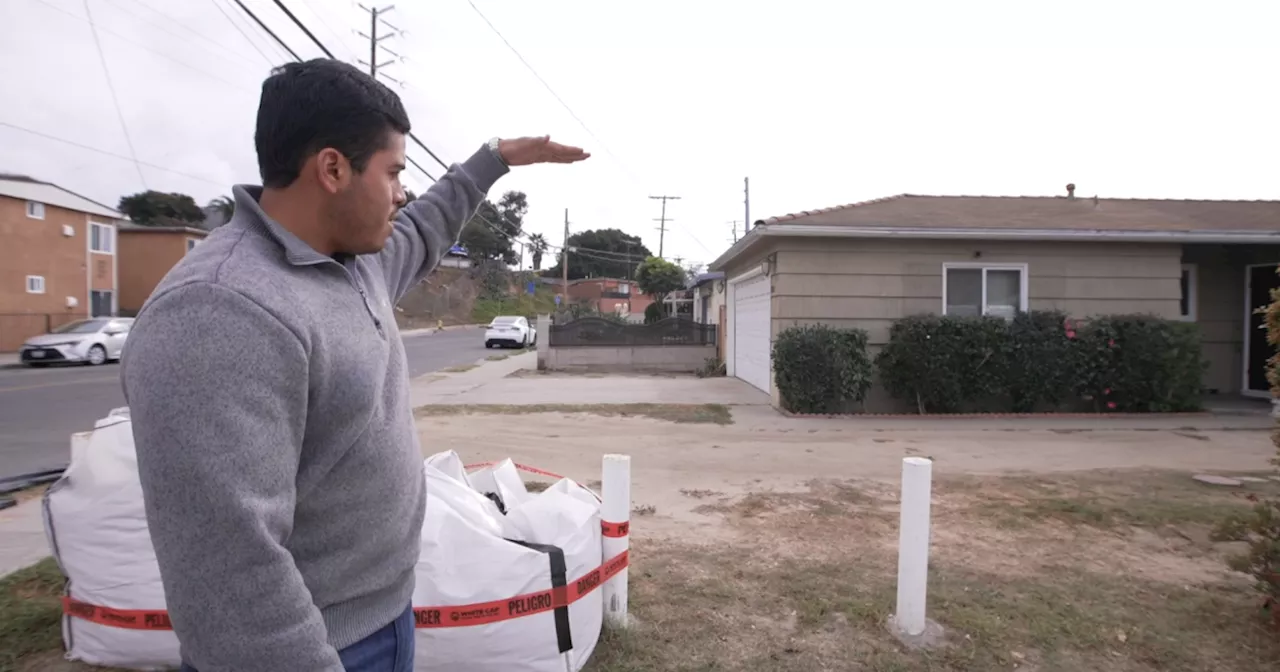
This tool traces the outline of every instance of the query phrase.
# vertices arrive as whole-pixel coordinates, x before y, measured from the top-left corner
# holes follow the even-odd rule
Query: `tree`
[[[520,262],[513,243],[521,235],[523,219],[528,209],[527,198],[524,193],[517,191],[507,191],[496,205],[486,199],[481,204],[475,216],[465,225],[459,242],[467,251],[472,261],[497,260],[509,266]]]
[[[571,251],[569,257],[569,279],[596,277],[628,278],[633,276],[637,264],[652,254],[639,237],[628,234],[620,230],[611,229],[587,230],[571,235],[568,240],[569,248],[581,248],[581,253],[576,254]],[[551,277],[559,277],[561,273],[561,260],[543,274]]]
[[[234,214],[235,204],[233,197],[223,195],[211,200],[204,209],[206,213],[206,217],[202,224],[202,228],[210,230],[230,221]]]
[[[534,233],[529,236],[530,249],[532,257],[532,269],[539,272],[543,255],[549,248],[549,244],[543,235]]]
[[[121,198],[116,209],[128,216],[133,223],[144,226],[181,226],[198,225],[205,221],[205,212],[189,195],[175,193],[166,193],[149,190]]]
[[[636,270],[635,280],[641,291],[654,297],[656,304],[665,306],[665,299],[668,294],[684,289],[686,285],[686,270],[677,265],[657,257],[648,257]]]

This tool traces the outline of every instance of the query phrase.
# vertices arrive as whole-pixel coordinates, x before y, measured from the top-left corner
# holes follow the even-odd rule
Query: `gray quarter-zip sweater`
[[[186,662],[203,672],[342,672],[337,652],[389,624],[410,605],[425,505],[422,458],[412,419],[406,361],[393,313],[396,302],[437,264],[507,166],[485,146],[399,213],[388,246],[378,254],[335,259],[318,253],[266,216],[258,205],[261,188],[235,186],[236,215],[197,246],[165,277],[139,313],[125,350],[122,377],[131,415],[148,522],[164,585],[167,607]]]

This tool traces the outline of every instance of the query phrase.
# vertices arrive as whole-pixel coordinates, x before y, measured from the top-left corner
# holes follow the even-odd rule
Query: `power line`
[[[240,9],[253,19],[258,26],[274,39],[277,44],[283,48],[297,61],[302,61],[301,57],[291,48],[273,31],[262,22],[260,18],[244,5],[243,0],[233,0]]]
[[[221,82],[232,88],[258,93],[255,90],[225,79],[208,71],[171,56],[163,52],[153,49],[134,40],[104,27],[97,27],[97,32],[108,34],[141,50],[149,52],[167,60]],[[81,21],[87,21],[88,19],[63,9],[44,0],[35,0],[49,8]]]
[[[491,30],[573,118],[619,165],[629,176],[632,180],[638,184],[643,182],[609,147],[556,92],[551,86],[496,27],[472,0],[466,0],[475,13],[482,19]],[[690,231],[686,229],[686,233],[707,252],[711,253],[710,249]]]
[[[139,0],[132,0],[133,3],[152,13],[161,17],[178,28],[210,46],[205,48],[211,52],[215,49],[235,57],[236,60],[251,66],[256,66],[251,60],[245,58],[238,53],[190,28],[175,18]],[[114,0],[104,0],[109,4],[147,24],[165,32],[171,32],[169,29],[119,4]]]
[[[226,18],[228,22],[245,40],[270,66],[274,66],[274,62],[266,54],[249,36],[244,30],[240,24],[234,21],[232,17],[217,0],[210,0],[211,4]]]
[[[226,184],[221,181],[217,181],[170,168],[109,151],[28,128],[0,120],[0,125],[19,131],[86,150],[137,164],[165,172],[225,188]]]
[[[475,4],[472,0],[467,0],[468,4],[490,29],[534,76],[555,99],[600,146],[615,159],[626,172],[631,173],[630,169],[626,165],[595,133],[556,92],[550,85],[523,56]],[[638,182],[641,181],[632,173],[631,177]]]
[[[358,56],[353,48],[343,40],[341,34],[330,25],[325,19],[322,13],[308,0],[303,0],[303,3],[321,23],[338,41],[341,46],[352,55],[353,59],[358,59]]]
[[[274,1],[302,31],[329,57],[333,58],[332,52],[291,12],[283,4],[281,0]],[[282,46],[290,51],[297,60],[302,60],[280,37],[270,30],[242,4],[241,0],[234,0],[247,13]],[[437,155],[411,131],[407,136],[444,168],[447,170],[451,167]],[[475,216],[492,230],[510,240],[523,243],[518,236],[513,236],[504,231],[478,211]],[[407,161],[434,182],[438,179],[433,176],[411,157],[406,156]],[[610,251],[598,251],[606,254]]]
[[[91,31],[96,49],[119,122],[137,172],[144,189],[149,189],[146,179],[141,167],[138,163],[136,150],[123,115],[97,32],[97,28],[90,9],[88,0],[83,0],[83,4]]]
[[[328,58],[337,60],[333,53],[297,18],[281,0],[274,0],[274,4],[282,10],[293,22],[300,29],[321,49]],[[238,4],[241,0],[236,0]]]

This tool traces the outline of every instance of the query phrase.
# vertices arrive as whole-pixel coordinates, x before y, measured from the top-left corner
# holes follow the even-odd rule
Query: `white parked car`
[[[527,318],[519,316],[500,316],[493,319],[485,332],[485,348],[492,348],[496,346],[503,347],[528,347],[536,344],[536,331],[528,322]]]
[[[134,318],[93,318],[74,321],[53,329],[51,333],[33,337],[24,342],[19,352],[20,361],[27,366],[39,366],[56,363],[81,362],[96,366],[121,357],[127,336],[134,322]]]

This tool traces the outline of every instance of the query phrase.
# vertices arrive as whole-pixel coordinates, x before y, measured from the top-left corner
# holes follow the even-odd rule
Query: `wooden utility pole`
[[[667,221],[675,221],[671,218],[669,218],[665,215],[667,200],[680,200],[681,197],[677,196],[661,195],[663,196],[650,196],[649,198],[655,200],[662,200],[661,218],[654,220],[660,222],[658,229],[660,232],[660,241],[659,258],[664,258],[664,242],[666,226],[665,225]]]
[[[566,207],[564,217],[564,241],[562,251],[562,310],[567,310],[568,306],[568,277],[569,255],[570,251],[569,242],[569,221],[568,210]]]
[[[736,244],[738,240],[737,230],[736,226],[739,220],[733,220],[728,222],[731,226],[732,242]]]
[[[381,49],[392,55],[397,60],[404,61],[403,57],[399,54],[382,44],[383,41],[397,36],[402,32],[399,28],[386,20],[383,16],[394,9],[395,5],[388,5],[381,8],[371,7],[359,3],[359,7],[370,14],[371,19],[369,35],[358,31],[357,34],[369,40],[370,52],[369,62],[359,61],[362,65],[366,65],[369,69],[370,75],[377,78],[379,75],[403,87],[403,82],[380,72],[381,68],[393,64],[395,60],[378,63],[378,51]],[[379,36],[379,24],[389,27],[392,32]]]
[[[750,206],[749,183],[749,177],[744,177],[744,236],[749,233],[751,229]]]

